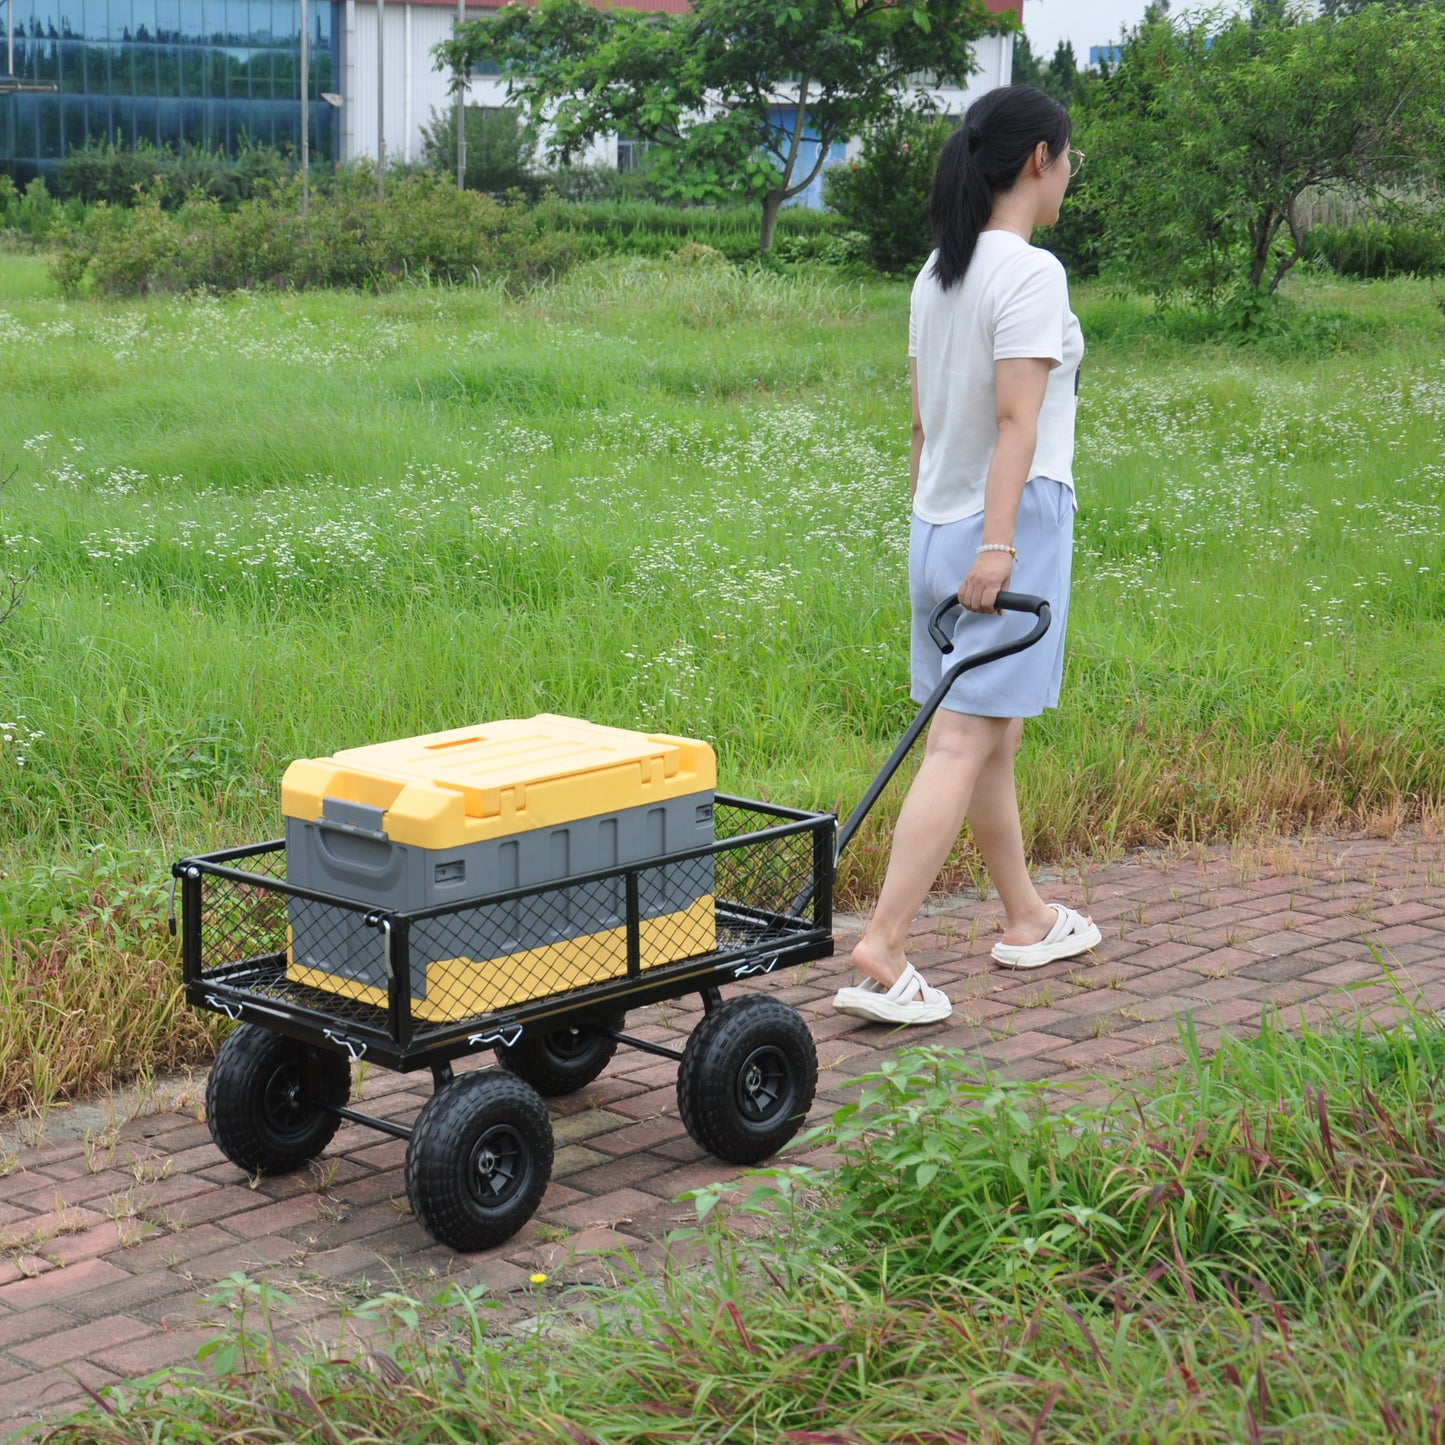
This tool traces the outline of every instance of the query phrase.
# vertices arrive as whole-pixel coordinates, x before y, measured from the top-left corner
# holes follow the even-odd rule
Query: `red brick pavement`
[[[624,1050],[594,1086],[552,1105],[558,1145],[555,1175],[536,1218],[503,1249],[462,1257],[429,1241],[406,1209],[400,1142],[348,1124],[312,1172],[251,1183],[217,1153],[194,1104],[22,1148],[0,1165],[0,1433],[74,1404],[91,1388],[191,1360],[218,1308],[201,1302],[216,1280],[246,1270],[289,1292],[313,1324],[337,1318],[344,1300],[391,1287],[433,1293],[444,1279],[483,1285],[504,1304],[501,1319],[524,1314],[533,1295],[530,1274],[548,1272],[550,1289],[607,1277],[622,1249],[644,1267],[658,1259],[664,1235],[692,1214],[678,1193],[738,1172],[709,1158],[687,1136],[677,1116],[671,1064]],[[1164,855],[1137,855],[1058,880],[1057,895],[1092,912],[1104,935],[1094,954],[1023,975],[991,968],[985,955],[1000,916],[996,901],[956,900],[916,924],[911,957],[956,1003],[950,1021],[908,1032],[906,1041],[969,1049],[987,1066],[1016,1077],[1129,1080],[1178,1062],[1176,1016],[1189,1012],[1206,1047],[1221,1029],[1249,1030],[1269,1006],[1316,1023],[1341,1010],[1391,1007],[1382,959],[1429,1010],[1445,1005],[1445,838],[1411,834],[1388,839],[1295,840]],[[847,1083],[905,1037],[831,1012],[829,996],[846,979],[847,934],[839,932],[840,956],[753,984],[801,1008],[819,1045],[820,1085],[815,1120],[842,1099]],[[373,1112],[414,1113],[430,1089],[427,1077],[372,1073],[362,1091]],[[681,1040],[701,1014],[685,1001],[633,1016],[632,1027]]]

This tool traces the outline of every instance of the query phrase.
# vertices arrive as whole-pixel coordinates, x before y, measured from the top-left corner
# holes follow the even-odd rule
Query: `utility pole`
[[[377,79],[378,113],[377,188],[378,200],[384,199],[385,191],[386,149],[384,125],[385,105],[385,85],[384,0],[377,0]]]
[[[465,77],[459,73],[457,77],[458,86],[456,104],[457,162],[457,184],[459,191],[465,187],[466,153],[465,118]],[[465,22],[465,0],[458,0],[457,11],[457,23],[460,28]]]
[[[309,214],[309,19],[308,0],[300,0],[301,37],[300,41],[301,159],[301,176],[302,182],[301,213],[304,220]]]

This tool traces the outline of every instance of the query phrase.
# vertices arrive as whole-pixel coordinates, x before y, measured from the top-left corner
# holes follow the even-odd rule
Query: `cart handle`
[[[1028,594],[1001,591],[994,602],[997,609],[1033,613],[1038,619],[1036,625],[1023,637],[960,659],[947,671],[904,734],[881,770],[839,831],[835,853],[835,863],[960,675],[977,667],[1018,653],[1032,646],[1048,631],[1051,621],[1051,607],[1045,599]],[[941,630],[940,621],[947,612],[962,605],[954,593],[934,607],[929,622],[930,635],[945,655],[953,651],[953,641]]]

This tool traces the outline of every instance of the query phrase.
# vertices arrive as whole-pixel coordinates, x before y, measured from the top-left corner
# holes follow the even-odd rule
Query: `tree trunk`
[[[786,192],[781,189],[767,191],[763,198],[762,224],[759,248],[760,253],[767,253],[772,245],[777,216]]]

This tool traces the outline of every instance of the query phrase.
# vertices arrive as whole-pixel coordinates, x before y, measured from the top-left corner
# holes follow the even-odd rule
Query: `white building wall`
[[[378,155],[379,87],[384,93],[384,131],[388,163],[420,160],[423,128],[431,123],[434,112],[450,114],[456,102],[449,89],[450,74],[437,69],[431,48],[452,35],[456,19],[455,8],[390,0],[383,7],[384,72],[378,76],[377,5],[346,0],[342,44],[341,70],[344,77],[341,160]],[[505,83],[496,77],[472,76],[468,82],[467,104],[497,108],[508,103]],[[593,145],[583,160],[616,162],[615,139]],[[467,10],[468,20],[495,13],[495,9]]]

